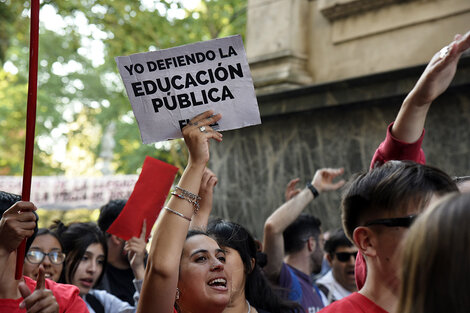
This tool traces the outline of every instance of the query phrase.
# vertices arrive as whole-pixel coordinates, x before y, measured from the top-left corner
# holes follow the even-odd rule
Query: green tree
[[[136,173],[141,166],[146,154],[183,167],[186,157],[183,151],[181,141],[173,141],[169,144],[145,145],[141,143],[140,134],[116,67],[114,57],[170,47],[235,34],[243,34],[246,21],[246,1],[236,0],[201,1],[195,9],[189,9],[183,6],[180,1],[142,1],[106,0],[98,1],[66,0],[54,1],[46,0],[41,3],[42,9],[53,6],[67,26],[57,32],[49,31],[41,22],[40,33],[38,100],[34,175],[42,175],[67,172],[73,163],[54,159],[58,143],[65,145],[69,161],[86,162],[84,168],[89,168],[99,160],[100,140],[104,129],[112,122],[116,124],[114,158],[113,163],[117,173]],[[0,69],[0,125],[2,129],[0,157],[0,175],[17,175],[22,173],[28,73],[29,33],[28,2],[0,1],[0,62],[16,67],[17,73],[13,74]],[[85,51],[84,43],[100,39],[104,45],[104,57],[97,65],[94,51]],[[81,158],[76,155],[76,150],[88,156]],[[85,174],[74,167],[74,174]],[[84,23],[77,23],[78,19],[88,24],[84,32]]]

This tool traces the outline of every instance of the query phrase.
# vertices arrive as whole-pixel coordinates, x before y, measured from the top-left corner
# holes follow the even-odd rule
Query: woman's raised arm
[[[222,135],[212,129],[209,125],[214,123],[221,119],[221,114],[214,115],[212,111],[207,111],[192,119],[188,125],[183,128],[183,136],[189,151],[189,160],[178,185],[172,193],[173,195],[158,217],[153,237],[137,312],[142,313],[173,313],[177,286],[180,260],[186,236],[194,211],[194,201],[198,201],[198,193],[204,169],[209,159],[209,140],[214,139],[222,142]]]

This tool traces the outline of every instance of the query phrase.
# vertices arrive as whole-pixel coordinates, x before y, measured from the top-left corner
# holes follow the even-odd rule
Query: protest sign
[[[147,156],[144,162],[141,173],[135,185],[134,189],[125,206],[119,215],[107,230],[108,233],[113,234],[127,241],[131,238],[140,236],[143,222],[146,219],[146,234],[145,238],[148,238],[151,230],[164,204],[178,169],[171,165],[153,158]]]
[[[118,57],[115,59],[140,129],[143,144],[182,137],[181,129],[196,115],[211,109],[216,113],[222,113],[222,119],[213,127],[218,131],[234,129],[261,123],[259,111],[252,80],[241,36],[238,35],[161,50]]]

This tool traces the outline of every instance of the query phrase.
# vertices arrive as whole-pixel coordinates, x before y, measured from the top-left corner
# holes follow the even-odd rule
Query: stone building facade
[[[323,167],[344,167],[346,179],[354,173],[367,170],[374,151],[385,135],[387,125],[393,121],[406,94],[410,91],[433,54],[451,41],[456,33],[464,33],[470,29],[470,0],[248,0],[248,15],[246,49],[257,93],[262,121],[261,125],[224,133],[224,142],[211,147],[211,167],[220,178],[215,194],[214,214],[244,224],[260,238],[265,218],[284,201],[285,186],[291,178],[300,177],[302,186],[312,178],[316,169]],[[423,147],[429,164],[438,166],[452,175],[470,175],[470,54],[466,53],[461,59],[456,77],[448,91],[433,103],[428,116]],[[321,218],[325,229],[340,227],[340,191],[322,195],[305,210]]]

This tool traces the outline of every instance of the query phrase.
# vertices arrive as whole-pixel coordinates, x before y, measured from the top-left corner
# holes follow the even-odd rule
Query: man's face
[[[397,291],[399,283],[399,271],[401,264],[402,245],[411,225],[409,217],[416,216],[438,199],[433,195],[427,207],[423,208],[418,208],[410,207],[404,212],[391,212],[376,220],[398,222],[398,225],[388,225],[379,223],[368,226],[372,229],[375,235],[375,248],[376,254],[375,263],[379,278],[381,282],[390,286]]]
[[[313,266],[312,271],[313,274],[317,274],[321,272],[324,254],[323,249],[324,245],[324,241],[323,236],[321,233],[315,241],[315,237],[311,237],[314,239],[315,243],[315,248],[311,255],[312,261]]]
[[[332,256],[328,254],[328,260],[332,269],[333,276],[337,282],[347,290],[351,292],[356,291],[356,287],[354,271],[355,267],[355,260],[357,253],[358,249],[352,245],[351,247],[345,246],[338,246]]]

